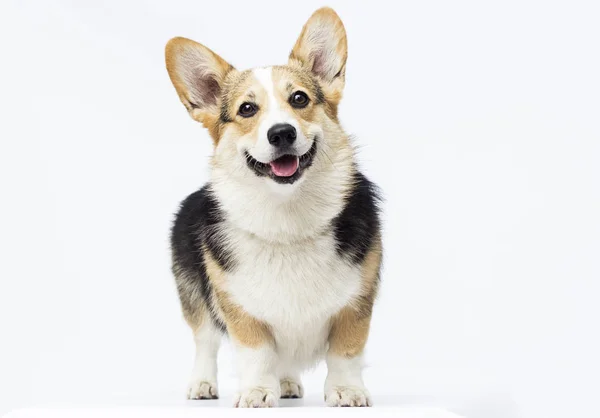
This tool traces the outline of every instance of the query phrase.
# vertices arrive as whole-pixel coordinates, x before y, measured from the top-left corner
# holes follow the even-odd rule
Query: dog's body
[[[193,330],[198,350],[189,391],[190,399],[217,398],[216,355],[223,332],[232,338],[239,362],[240,390],[235,403],[239,407],[276,406],[278,397],[301,397],[304,393],[299,379],[301,372],[326,357],[329,372],[324,389],[327,405],[365,406],[372,404],[361,377],[361,356],[367,338],[373,302],[377,291],[382,249],[375,187],[356,168],[353,149],[338,122],[337,109],[344,83],[346,55],[346,39],[342,23],[331,9],[320,9],[308,20],[287,65],[239,72],[202,45],[178,37],[167,45],[167,68],[180,97],[194,118],[204,123],[216,143],[209,184],[183,201],[172,231],[173,268],[185,318]]]

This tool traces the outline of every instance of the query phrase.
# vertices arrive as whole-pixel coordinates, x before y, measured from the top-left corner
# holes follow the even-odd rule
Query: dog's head
[[[215,146],[214,165],[247,176],[251,173],[270,182],[288,185],[295,183],[316,165],[321,155],[333,164],[337,150],[346,148],[347,140],[337,121],[337,110],[344,86],[347,54],[347,43],[345,29],[339,17],[332,9],[324,8],[315,12],[305,25],[290,55],[287,65],[239,71],[205,46],[184,38],[173,38],[166,46],[167,70],[181,100],[194,120],[201,122],[209,131]]]

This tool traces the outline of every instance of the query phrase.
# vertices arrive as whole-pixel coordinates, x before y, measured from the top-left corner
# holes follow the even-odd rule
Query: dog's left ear
[[[345,71],[347,56],[347,42],[346,33],[342,21],[333,9],[325,7],[314,12],[305,25],[290,55],[289,60],[290,65],[300,65],[310,71],[335,91],[341,94],[345,81]]]

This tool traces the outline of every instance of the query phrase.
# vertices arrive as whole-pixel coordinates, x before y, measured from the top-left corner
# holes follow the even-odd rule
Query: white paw
[[[369,393],[364,387],[350,386],[335,386],[328,391],[325,395],[325,401],[327,406],[338,407],[361,407],[372,406],[372,402]]]
[[[199,380],[191,383],[188,389],[188,399],[192,400],[209,399],[218,399],[218,392],[216,383]]]
[[[240,394],[236,395],[234,402],[234,407],[241,408],[261,408],[278,407],[278,394],[277,394],[270,390],[265,388],[255,387],[257,388],[252,388],[245,391]]]
[[[303,398],[303,388],[300,382],[297,382],[291,379],[286,378],[281,380],[280,385],[281,383],[281,398]]]

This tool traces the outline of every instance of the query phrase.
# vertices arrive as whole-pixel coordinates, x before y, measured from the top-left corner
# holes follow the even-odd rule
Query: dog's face
[[[287,65],[239,71],[206,47],[188,39],[174,38],[168,44],[166,50],[167,69],[180,98],[193,118],[201,122],[208,128],[215,145],[214,164],[237,174],[252,175],[284,185],[295,184],[320,156],[319,147],[334,153],[342,134],[337,119],[337,109],[344,85],[347,45],[345,30],[341,21],[333,9],[323,8],[314,13],[306,24],[292,51]]]

